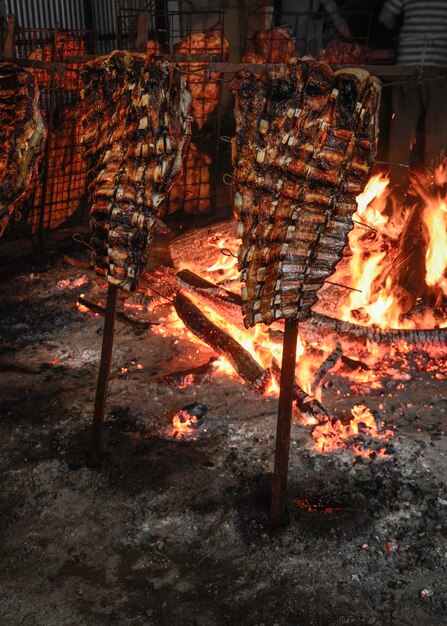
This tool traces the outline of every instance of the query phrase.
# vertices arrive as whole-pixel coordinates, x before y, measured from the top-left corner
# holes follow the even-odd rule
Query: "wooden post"
[[[7,26],[5,38],[4,42],[3,55],[6,57],[15,57],[15,44],[16,22],[16,18],[15,14],[9,14],[7,20]]]
[[[296,352],[298,333],[298,320],[285,320],[280,386],[277,427],[275,457],[269,525],[271,529],[275,529],[279,526],[284,524],[285,520],[286,497],[290,442],[292,407],[295,376]]]
[[[135,45],[136,50],[145,51],[147,46],[149,25],[149,21],[150,17],[149,12],[145,11],[138,12],[137,23],[137,29]]]
[[[106,400],[111,364],[113,345],[113,340],[118,298],[118,287],[109,284],[108,290],[101,355],[100,365],[98,378],[90,440],[90,444],[88,456],[88,463],[90,467],[97,467],[99,464],[101,453],[102,428],[103,424]]]

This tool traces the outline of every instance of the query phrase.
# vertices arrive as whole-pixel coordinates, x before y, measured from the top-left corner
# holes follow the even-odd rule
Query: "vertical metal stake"
[[[293,394],[295,375],[296,352],[298,333],[298,320],[285,320],[283,345],[277,427],[275,458],[272,488],[272,494],[269,524],[270,528],[274,529],[285,523],[285,517],[287,484],[289,457],[292,409]]]
[[[88,456],[88,463],[90,467],[97,467],[100,461],[101,449],[101,439],[109,377],[110,373],[113,345],[114,331],[117,307],[118,293],[118,287],[109,284],[108,291],[103,336],[100,365],[98,378],[90,440],[90,444]]]

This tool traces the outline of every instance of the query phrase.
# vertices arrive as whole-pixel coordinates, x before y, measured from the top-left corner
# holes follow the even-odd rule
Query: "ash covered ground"
[[[86,467],[86,451],[98,371],[103,319],[76,309],[76,298],[81,293],[94,300],[106,300],[102,282],[89,271],[68,266],[60,258],[50,257],[35,264],[29,259],[3,262],[0,338],[1,362],[0,439],[1,493],[0,623],[10,626],[145,625],[319,625],[447,624],[447,553],[446,382],[435,373],[413,370],[406,381],[385,377],[378,389],[350,385],[347,376],[331,374],[323,394],[324,404],[340,416],[362,401],[396,430],[392,457],[362,461],[347,449],[326,455],[314,452],[310,428],[295,422],[292,431],[288,526],[273,534],[266,529],[276,418],[276,399],[259,397],[236,379],[217,374],[210,384],[180,389],[168,387],[159,378],[170,372],[207,361],[212,352],[173,335],[168,337],[117,323],[101,471]],[[173,413],[194,401],[208,406],[205,422],[192,440],[171,438]]]

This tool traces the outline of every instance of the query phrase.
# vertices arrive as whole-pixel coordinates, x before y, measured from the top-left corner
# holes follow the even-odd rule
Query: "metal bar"
[[[45,225],[45,214],[47,194],[49,170],[49,164],[51,152],[52,138],[52,134],[55,110],[55,73],[53,69],[50,73],[49,89],[50,93],[47,130],[47,138],[44,155],[42,178],[42,193],[40,207],[37,247],[40,253],[42,251],[43,237]],[[58,32],[57,22],[53,31],[52,50],[52,61],[55,61],[56,55]],[[51,224],[52,204],[49,208],[48,224]]]
[[[41,69],[51,71],[55,71],[64,74],[67,66],[67,62],[60,62],[42,61],[31,59],[26,59],[14,58],[13,63],[18,66],[33,69]],[[4,55],[0,55],[0,61],[11,61],[11,58]],[[85,57],[88,59],[97,58],[95,57]]]
[[[113,346],[114,330],[116,317],[118,296],[118,287],[109,284],[108,289],[103,336],[100,365],[96,393],[93,419],[91,428],[90,443],[88,457],[88,463],[90,467],[97,467],[99,464],[101,452],[102,435],[106,398],[110,373]]]
[[[269,525],[271,529],[275,529],[279,526],[284,524],[285,518],[287,483],[290,445],[291,422],[293,395],[295,376],[296,353],[298,333],[298,320],[285,320],[280,386],[280,393],[279,398],[275,457]]]
[[[148,35],[149,27],[150,15],[148,11],[142,11],[138,13],[137,22],[137,31],[135,43],[135,49],[141,51],[145,51],[147,46]]]
[[[203,62],[206,67],[202,68],[211,72],[226,73],[236,73],[242,70],[247,70],[256,73],[264,73],[271,69],[278,68],[279,64],[272,64],[268,63],[264,64],[217,62],[211,61],[216,54],[168,54],[163,56],[170,62]],[[447,67],[424,66],[423,68],[416,66],[410,66],[392,65],[388,66],[378,65],[361,65],[357,66],[349,65],[333,66],[338,69],[345,67],[358,67],[367,70],[372,74],[379,77],[411,77],[424,79],[437,78],[447,75]],[[64,62],[51,63],[49,62],[24,60],[19,64],[25,67],[33,67],[45,69],[53,67],[59,71],[63,69],[67,64],[80,64],[84,62],[98,58],[98,55],[80,55],[67,57]]]

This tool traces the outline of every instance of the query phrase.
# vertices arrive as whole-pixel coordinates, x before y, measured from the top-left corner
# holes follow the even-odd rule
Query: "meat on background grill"
[[[247,327],[262,322],[269,324],[278,319],[306,319],[317,300],[317,293],[323,283],[334,271],[353,225],[352,216],[357,207],[355,198],[364,188],[373,165],[378,131],[377,122],[381,88],[379,81],[364,70],[352,68],[334,72],[327,64],[304,58],[269,70],[267,74],[258,77],[243,70],[229,85],[236,97],[235,113],[236,131],[232,148],[235,184],[234,204],[242,240],[238,255],[241,277],[245,284],[242,295],[244,320]]]
[[[347,64],[361,64],[367,62],[368,58],[368,49],[354,42],[339,40],[332,40],[321,53],[320,59],[330,64],[338,65]]]
[[[147,42],[146,47],[146,53],[148,56],[159,55],[161,52],[161,47],[158,41],[149,39]]]
[[[254,34],[247,51],[243,57],[242,61],[246,63],[285,63],[289,62],[291,58],[296,57],[297,53],[296,46],[296,40],[292,37],[289,27],[285,26],[279,26],[272,29],[262,30],[258,31]]]
[[[183,173],[172,187],[169,197],[169,214],[179,211],[194,214],[204,213],[209,210],[210,206],[211,193],[210,182],[210,165],[213,160],[205,153],[200,151],[191,140],[184,163]]]
[[[192,97],[192,114],[199,129],[205,124],[210,114],[218,106],[221,91],[220,76],[218,72],[207,72],[207,63],[192,61],[178,63],[181,71],[185,72],[187,83],[187,87]],[[174,52],[179,55],[217,55],[217,60],[224,61],[228,60],[229,42],[223,35],[223,25],[219,22],[205,32],[193,33],[186,37],[174,46]]]
[[[86,165],[80,150],[81,140],[81,126],[78,114],[78,108],[71,103],[58,108],[58,113],[53,122],[52,129],[47,138],[48,168],[45,182],[41,171],[34,192],[27,202],[28,207],[31,203],[27,222],[32,225],[32,232],[36,233],[41,227],[52,230],[57,228],[76,212],[85,193],[87,176]],[[45,189],[45,199],[42,197]]]
[[[38,106],[39,92],[33,75],[12,63],[2,62],[0,66],[0,143],[1,147],[0,164],[0,236],[3,234],[15,205],[22,195],[26,192],[32,177],[35,172],[43,149],[45,137],[45,126]]]
[[[70,57],[80,57],[86,55],[86,46],[84,41],[80,38],[75,37],[67,31],[61,30],[57,30],[51,40],[45,43],[41,46],[35,49],[29,54],[28,59],[49,62],[64,62]],[[75,64],[68,64],[64,75],[54,75],[54,84],[61,88],[68,90],[74,90],[79,88],[79,65]],[[47,70],[31,68],[31,71],[36,77],[38,85],[40,89],[51,87],[51,74]]]
[[[145,54],[117,51],[86,64],[81,72],[85,87],[82,94],[85,106],[82,117],[84,146],[89,165],[89,189],[91,201],[91,223],[93,234],[91,242],[94,249],[92,263],[97,272],[107,276],[109,283],[131,291],[136,289],[138,276],[146,263],[149,244],[160,224],[158,214],[172,185],[181,173],[184,156],[189,142],[191,121],[189,116],[190,96],[185,87],[183,78],[173,65],[155,56],[150,58]]]

